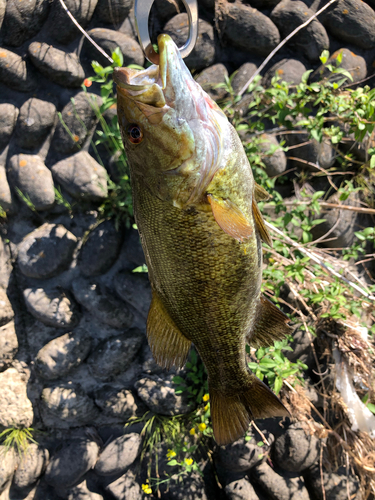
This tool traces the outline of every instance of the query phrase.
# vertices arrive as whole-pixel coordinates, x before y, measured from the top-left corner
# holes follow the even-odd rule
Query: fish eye
[[[129,140],[134,144],[139,144],[143,139],[143,134],[142,130],[140,126],[136,124],[130,124],[127,129]]]

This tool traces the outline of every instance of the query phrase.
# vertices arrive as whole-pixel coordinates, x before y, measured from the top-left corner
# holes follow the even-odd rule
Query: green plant
[[[176,385],[175,390],[176,394],[181,394],[185,391],[189,398],[193,399],[196,403],[201,403],[204,394],[208,392],[207,377],[207,373],[204,365],[194,349],[192,349],[189,356],[189,359],[185,365],[186,373],[185,378],[178,376],[173,377],[173,381]]]
[[[303,384],[303,371],[309,368],[299,360],[295,363],[286,358],[282,351],[294,351],[288,344],[288,339],[284,339],[283,341],[276,341],[272,347],[261,347],[255,352],[256,361],[248,363],[250,369],[262,380],[266,377],[270,386],[276,394],[279,394],[285,380],[293,376],[292,385],[297,382]],[[247,345],[247,352],[250,353],[250,349]]]
[[[56,203],[63,206],[70,212],[72,212],[72,206],[64,197],[61,191],[61,187],[59,185],[57,189],[56,187],[54,188],[55,194],[55,199]]]
[[[15,189],[17,193],[20,198],[25,204],[29,209],[35,213],[38,213],[34,204],[31,200],[29,195],[28,194],[24,194],[17,186]]]
[[[37,443],[33,436],[35,432],[33,428],[24,428],[10,427],[3,430],[0,434],[0,442],[5,448],[6,452],[12,448],[21,456],[26,454],[28,448],[30,443]]]

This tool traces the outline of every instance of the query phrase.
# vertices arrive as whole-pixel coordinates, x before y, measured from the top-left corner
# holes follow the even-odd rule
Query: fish
[[[268,198],[268,193],[254,181],[252,171],[239,136],[221,109],[197,83],[184,63],[175,44],[170,36],[163,34],[157,38],[158,52],[153,55],[155,63],[145,70],[116,67],[113,78],[117,86],[117,105],[118,121],[129,165],[135,218],[145,256],[152,292],[152,299],[146,325],[148,341],[155,361],[165,369],[184,367],[191,345],[195,346],[207,370],[212,426],[215,440],[220,446],[232,443],[245,434],[252,419],[289,416],[288,411],[273,392],[249,370],[246,358],[246,342],[255,347],[271,345],[291,332],[287,316],[261,293],[262,271],[262,241],[271,244],[271,239],[257,204],[261,200]]]

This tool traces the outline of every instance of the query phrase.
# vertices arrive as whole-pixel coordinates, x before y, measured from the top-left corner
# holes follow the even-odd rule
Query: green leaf
[[[330,55],[328,50],[324,50],[321,54],[319,59],[323,63],[321,64],[325,64],[329,58]]]
[[[259,367],[268,368],[273,368],[277,366],[277,363],[269,358],[264,358],[260,361],[259,366]]]
[[[283,384],[283,380],[281,376],[277,376],[275,380],[274,387],[274,391],[276,395],[279,394],[279,393],[281,389]]]
[[[112,58],[114,62],[115,63],[113,63],[115,67],[122,67],[123,65],[123,55],[119,47],[115,47],[117,48],[112,52]]]
[[[173,459],[168,462],[167,463],[168,466],[173,466],[178,465],[178,464],[177,460]]]

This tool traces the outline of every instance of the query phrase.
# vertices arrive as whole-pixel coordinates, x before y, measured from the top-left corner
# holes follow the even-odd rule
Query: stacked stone
[[[90,63],[93,59],[106,66],[107,61],[87,42],[67,16],[59,1],[37,0],[16,3],[11,0],[0,0],[0,205],[9,217],[1,227],[0,252],[0,427],[31,427],[48,432],[37,437],[39,445],[31,444],[24,460],[0,447],[0,498],[55,499],[142,499],[141,479],[145,479],[145,464],[140,464],[141,426],[133,425],[123,431],[123,423],[150,410],[166,417],[189,412],[193,407],[185,395],[175,395],[172,380],[174,373],[162,371],[153,361],[145,336],[145,322],[152,294],[146,275],[131,271],[145,262],[136,231],[120,227],[110,220],[99,222],[98,206],[108,195],[108,175],[117,179],[110,160],[100,164],[90,145],[99,123],[95,110],[101,103],[98,85],[82,92],[81,83],[92,74]],[[213,462],[224,490],[217,490],[211,464],[204,464],[205,478],[193,474],[183,485],[173,481],[162,497],[168,499],[310,499],[322,498],[319,454],[322,443],[297,424],[281,428],[277,423],[265,422],[262,427],[267,443],[261,447],[258,432],[216,451]],[[215,100],[226,98],[226,90],[216,86],[237,70],[231,85],[238,92],[281,40],[317,10],[317,3],[287,0],[254,0],[247,3],[201,0],[200,5],[199,35],[197,45],[185,63],[197,73],[197,80]],[[357,0],[340,0],[291,40],[262,73],[265,86],[276,75],[292,84],[298,84],[306,71],[312,69],[312,80],[325,75],[325,67],[320,65],[319,54],[328,48],[332,62],[342,53],[342,65],[357,83],[372,73],[375,42],[374,5]],[[119,46],[126,65],[146,62],[135,36],[132,0],[65,0],[70,12],[108,54]],[[270,131],[264,132],[262,148],[268,176],[274,177],[289,169],[327,168],[336,160],[331,145],[312,141],[306,145],[306,133],[284,136],[296,159],[289,161],[282,149],[268,155],[280,143]],[[156,0],[151,15],[153,36],[167,31],[182,45],[188,33],[187,14],[181,13],[179,1]],[[325,223],[316,227],[316,239],[333,227],[331,246],[351,244],[356,226],[355,212],[343,212],[337,225],[338,210],[327,213]],[[359,498],[357,479],[344,470],[331,474],[323,472],[326,499]],[[311,364],[310,341],[297,331],[295,357]],[[55,201],[57,188],[76,209],[72,214]],[[292,194],[292,182],[287,185],[286,197]],[[354,205],[359,201],[352,197],[345,202]],[[246,98],[238,106],[246,112]],[[364,150],[352,149],[362,159]]]

